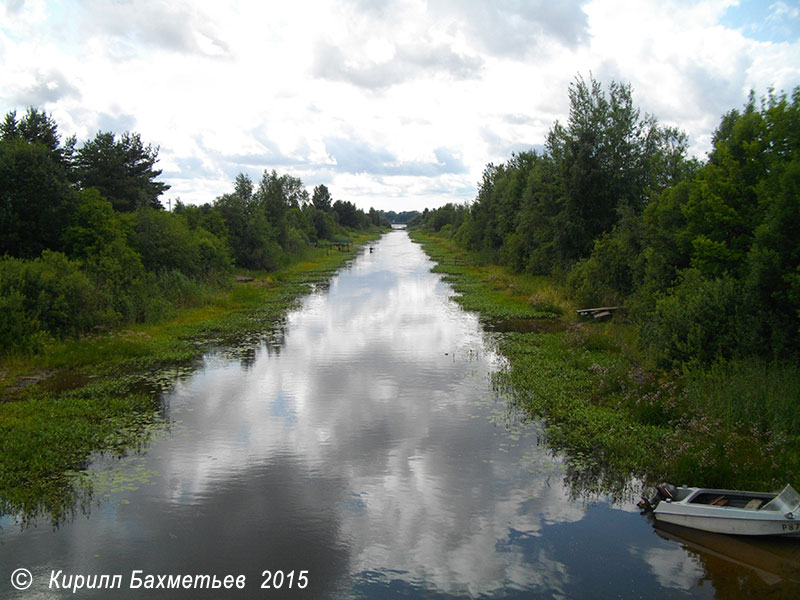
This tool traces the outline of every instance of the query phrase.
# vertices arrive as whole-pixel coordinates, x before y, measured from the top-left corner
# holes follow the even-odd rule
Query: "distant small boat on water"
[[[788,483],[780,493],[771,493],[673,486],[668,484],[662,484],[656,487],[656,494],[650,499],[643,498],[639,506],[652,511],[656,521],[664,522],[716,533],[762,536],[768,535],[800,537],[800,495]]]

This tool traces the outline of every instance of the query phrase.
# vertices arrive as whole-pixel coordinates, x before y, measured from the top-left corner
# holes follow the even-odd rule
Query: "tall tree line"
[[[457,242],[486,261],[504,264],[520,272],[553,275],[566,281],[578,302],[588,305],[626,304],[630,316],[641,324],[641,341],[660,365],[669,366],[757,355],[776,360],[798,356],[800,347],[800,185],[800,87],[790,95],[770,91],[759,103],[752,93],[744,108],[724,114],[713,138],[713,148],[704,163],[687,157],[687,136],[675,128],[661,126],[653,116],[641,113],[633,103],[631,86],[613,82],[605,90],[599,82],[578,77],[569,88],[570,109],[567,123],[554,123],[547,137],[545,151],[516,153],[504,164],[486,166],[475,201],[468,205],[449,205],[424,213],[415,224],[451,234]]]
[[[176,306],[193,302],[208,289],[229,282],[233,268],[275,269],[304,254],[311,245],[346,235],[348,230],[389,224],[376,212],[365,213],[350,202],[333,200],[325,185],[317,186],[311,198],[299,178],[265,171],[257,186],[243,173],[234,180],[232,191],[203,206],[187,206],[178,201],[173,212],[165,211],[159,197],[170,187],[159,180],[158,149],[144,143],[139,134],[102,132],[79,146],[74,136],[62,141],[56,122],[43,111],[31,107],[21,118],[11,111],[0,125],[0,353],[34,350],[51,338],[83,334],[98,328],[168,316]]]

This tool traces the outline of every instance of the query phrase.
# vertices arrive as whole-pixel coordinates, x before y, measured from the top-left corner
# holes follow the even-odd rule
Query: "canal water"
[[[324,286],[307,296],[272,338],[237,359],[224,352],[207,355],[198,371],[178,382],[164,400],[168,425],[139,452],[122,459],[98,457],[90,468],[95,498],[57,529],[44,520],[24,528],[8,516],[0,521],[0,597],[15,599],[65,598],[703,598],[763,595],[778,597],[798,591],[795,545],[738,541],[737,555],[724,535],[695,539],[684,531],[657,531],[631,502],[587,497],[565,483],[565,465],[540,442],[538,425],[516,413],[492,389],[490,374],[503,366],[475,315],[463,312],[450,298],[453,290],[430,270],[432,264],[404,231],[392,231]],[[21,567],[31,572],[31,586],[22,592],[11,585],[11,573]],[[85,589],[117,581],[120,589]],[[192,589],[161,588],[179,582]]]

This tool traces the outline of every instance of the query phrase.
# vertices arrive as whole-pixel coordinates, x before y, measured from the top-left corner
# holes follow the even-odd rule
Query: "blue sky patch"
[[[792,43],[800,40],[800,0],[777,0],[772,2],[761,0],[740,0],[738,5],[729,7],[721,20],[723,26],[740,30],[746,37],[763,42],[781,43],[785,42]]]

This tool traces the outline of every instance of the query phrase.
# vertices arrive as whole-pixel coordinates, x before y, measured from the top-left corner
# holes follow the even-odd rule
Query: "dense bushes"
[[[742,112],[733,111],[724,117],[716,134],[714,149],[706,163],[672,195],[655,198],[638,222],[655,233],[653,241],[643,241],[638,248],[624,243],[620,251],[639,256],[646,268],[634,278],[633,289],[624,292],[638,309],[633,315],[644,324],[644,341],[659,362],[683,363],[694,359],[706,364],[718,359],[754,355],[769,358],[797,357],[800,346],[800,298],[797,275],[800,268],[800,242],[797,236],[800,218],[800,91],[796,91],[791,101],[785,96],[768,95],[758,110],[752,97]],[[652,218],[657,213],[662,217],[673,214],[668,223],[654,224]],[[588,260],[594,262],[600,257],[593,255]],[[698,312],[702,304],[711,307]],[[619,239],[618,229],[611,234]]]
[[[78,262],[69,260],[63,253],[45,250],[39,258],[29,260],[6,257],[0,260],[0,295],[3,305],[3,315],[0,321],[0,341],[4,347],[20,349],[37,348],[50,334],[60,336],[86,331],[100,321],[98,295],[89,278],[81,271]]]
[[[741,295],[740,284],[729,275],[709,280],[694,268],[682,273],[679,283],[664,294],[656,297],[654,309],[642,325],[642,341],[655,350],[662,363],[680,364],[695,361],[707,364],[719,359],[729,359],[742,342],[742,337],[746,330],[747,311]]]
[[[141,258],[144,268],[153,272],[174,270],[188,277],[196,279],[230,271],[232,265],[227,248],[215,235],[201,227],[191,228],[183,217],[160,211],[141,209],[127,216],[130,244]]]

